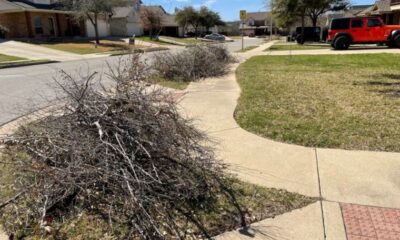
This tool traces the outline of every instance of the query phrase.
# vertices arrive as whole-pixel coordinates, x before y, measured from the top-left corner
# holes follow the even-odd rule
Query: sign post
[[[243,29],[245,20],[247,19],[247,14],[246,10],[241,10],[240,13],[240,19],[242,23],[242,51],[244,51],[244,31]]]

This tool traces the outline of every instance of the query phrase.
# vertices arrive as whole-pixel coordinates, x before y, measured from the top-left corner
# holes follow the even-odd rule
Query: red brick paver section
[[[400,210],[394,209],[374,207],[351,204],[341,204],[342,212],[348,240],[400,240]]]

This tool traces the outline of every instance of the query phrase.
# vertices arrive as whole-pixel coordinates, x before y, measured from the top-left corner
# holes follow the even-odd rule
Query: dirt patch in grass
[[[267,218],[271,218],[296,209],[304,207],[318,200],[316,199],[303,196],[295,193],[291,193],[284,190],[266,188],[237,180],[233,180],[233,188],[236,192],[238,203],[246,208],[246,211],[252,214],[253,218],[246,220],[250,223],[256,222]],[[101,217],[93,213],[83,212],[79,218],[71,219],[66,216],[63,221],[54,219],[52,223],[53,230],[59,238],[76,240],[85,239],[119,239],[118,236],[123,232],[130,231],[129,226],[117,225],[113,225],[113,233],[111,236],[108,232],[109,227],[108,220]],[[232,206],[223,200],[215,203],[215,212],[199,212],[200,218],[205,224],[210,233],[214,235],[218,235],[226,231],[233,230],[240,227],[240,223],[239,219],[232,219],[230,212],[236,211]],[[10,184],[13,182],[17,173],[13,171],[12,162],[9,158],[0,155],[0,204],[4,202],[15,194]],[[35,226],[27,231],[18,233],[19,235],[14,237],[22,237],[28,239],[54,239],[54,236],[47,235]],[[0,225],[11,216],[3,215],[0,218]],[[195,233],[198,231],[194,226],[186,226]],[[165,239],[170,239],[167,235]],[[221,199],[226,199],[222,196]]]
[[[321,44],[306,44],[302,45],[298,44],[274,44],[274,45],[264,51],[281,51],[300,50],[312,50],[325,49],[329,49],[330,47],[329,45]]]
[[[262,136],[280,141],[307,146],[361,150],[391,151],[400,152],[400,130],[398,126],[400,119],[400,66],[399,55],[393,54],[366,54],[364,55],[295,56],[265,56],[255,57],[240,66],[237,72],[238,81],[242,89],[242,93],[236,111],[235,116],[240,126],[252,132]]]

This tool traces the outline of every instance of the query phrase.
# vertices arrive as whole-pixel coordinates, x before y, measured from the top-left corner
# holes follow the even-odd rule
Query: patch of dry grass
[[[54,49],[72,53],[79,54],[89,54],[104,53],[118,51],[122,51],[138,49],[142,49],[145,47],[138,45],[129,45],[123,42],[106,40],[101,40],[101,44],[96,47],[94,43],[89,41],[73,42],[48,43],[44,44],[39,44],[42,46]]]
[[[231,188],[235,191],[238,203],[245,208],[246,211],[251,214],[252,218],[247,220],[248,223],[252,223],[277,216],[296,209],[304,207],[318,200],[316,199],[279,189],[267,188],[233,179]],[[108,232],[109,225],[107,220],[95,214],[87,212],[82,212],[79,218],[70,218],[67,216],[61,221],[55,219],[52,225],[57,236],[63,239],[79,240],[84,239],[118,239],[120,234],[130,230],[129,226],[114,224],[112,236]],[[240,227],[240,223],[239,219],[234,219],[230,217],[236,210],[222,195],[218,202],[215,203],[215,212],[199,212],[199,217],[212,235],[218,235],[226,231],[233,230]],[[0,156],[0,204],[8,199],[15,194],[11,187],[16,173],[13,169],[10,158]],[[43,239],[52,240],[54,236],[45,234],[37,227],[18,232],[16,238],[21,237],[29,239]],[[0,216],[0,223],[5,220],[11,216]],[[193,229],[193,231],[197,231],[194,226],[186,226]],[[165,239],[171,239],[167,235]]]
[[[400,152],[400,129],[398,124],[400,120],[400,66],[399,55],[393,54],[366,54],[364,55],[294,56],[265,56],[255,57],[240,66],[237,72],[238,79],[242,92],[235,115],[238,122],[242,127],[259,135],[280,141],[308,146],[364,150],[391,151]]]

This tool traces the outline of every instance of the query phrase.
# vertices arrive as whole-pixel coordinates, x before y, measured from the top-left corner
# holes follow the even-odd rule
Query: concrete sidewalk
[[[341,209],[348,203],[386,208],[392,215],[396,212],[395,208],[400,208],[400,181],[398,177],[398,169],[400,169],[400,153],[392,153],[309,148],[272,141],[255,135],[240,128],[233,117],[237,102],[240,95],[240,89],[236,81],[235,70],[238,65],[234,65],[229,75],[222,78],[215,78],[193,83],[189,87],[186,94],[181,103],[182,110],[188,117],[197,119],[196,124],[199,128],[207,132],[212,139],[219,143],[218,154],[242,180],[272,188],[281,188],[309,196],[320,197],[323,201],[278,217],[274,219],[268,219],[255,225],[258,230],[261,225],[264,230],[256,234],[254,239],[299,239],[303,240],[326,239],[340,240],[351,239],[348,230],[347,237]],[[263,45],[258,48],[239,55],[243,60],[255,55],[266,55],[263,50],[275,43],[271,42]],[[221,236],[221,239],[242,239],[253,238],[235,231]],[[358,220],[358,214],[353,214],[359,228],[365,228]],[[369,239],[360,232],[357,239]],[[400,225],[400,212],[397,219]],[[393,232],[393,228],[384,231]],[[370,239],[384,239],[376,237]],[[351,51],[342,51],[346,54]],[[398,234],[400,240],[400,230]]]
[[[91,54],[85,55],[75,54],[48,48],[39,46],[34,44],[30,44],[16,41],[0,41],[0,54],[4,54],[7,55],[20,57],[25,58],[31,60],[44,60],[42,59],[57,61],[69,61],[86,59],[88,58],[101,57],[101,55]]]

